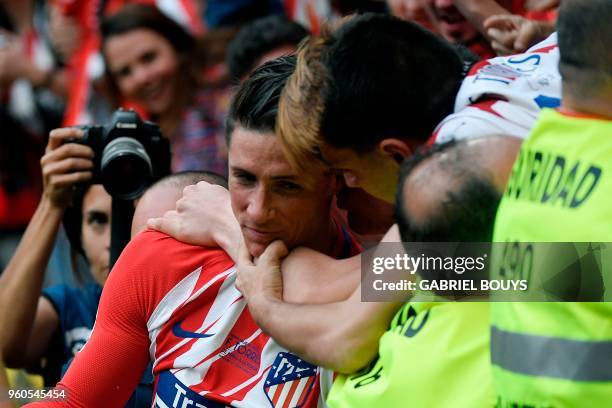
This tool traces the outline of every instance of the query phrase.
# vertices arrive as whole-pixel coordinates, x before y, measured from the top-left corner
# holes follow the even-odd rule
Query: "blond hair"
[[[318,149],[322,141],[319,134],[321,120],[324,108],[324,97],[326,77],[326,70],[320,59],[325,40],[320,37],[310,37],[301,43],[297,52],[297,62],[296,69],[289,78],[280,98],[276,127],[276,133],[280,137],[285,155],[292,166],[300,170],[305,170],[313,155],[317,155]]]
[[[321,122],[325,106],[325,99],[328,83],[328,73],[322,58],[323,51],[334,32],[354,16],[350,15],[339,20],[323,25],[320,36],[312,36],[303,40],[297,51],[297,58],[296,69],[289,78],[281,94],[276,125],[276,132],[280,137],[285,155],[292,166],[299,170],[307,170],[312,164],[313,156],[320,159],[319,147],[325,143],[320,132]]]

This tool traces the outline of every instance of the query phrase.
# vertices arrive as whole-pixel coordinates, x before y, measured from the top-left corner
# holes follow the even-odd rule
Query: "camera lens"
[[[152,178],[152,166],[151,161],[142,144],[136,139],[129,137],[120,137],[111,141],[103,150],[101,162],[101,168],[102,182],[105,188],[111,196],[126,200],[134,199],[140,196],[144,191]]]

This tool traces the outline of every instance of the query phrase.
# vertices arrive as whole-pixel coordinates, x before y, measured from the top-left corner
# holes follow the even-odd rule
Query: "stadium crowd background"
[[[535,126],[538,114],[515,124],[513,107],[521,97],[511,94],[492,101],[456,92],[462,78],[477,76],[490,58],[522,53],[542,41],[550,41],[562,0],[527,0],[251,1],[3,0],[0,4],[0,266],[0,373],[5,365],[28,371],[7,370],[10,388],[53,386],[60,380],[72,358],[89,338],[108,271],[111,199],[99,185],[89,186],[92,150],[63,142],[83,133],[69,126],[107,122],[116,107],[134,108],[142,117],[157,122],[172,148],[172,176],[157,184],[140,200],[132,226],[133,236],[144,229],[147,219],[173,209],[184,188],[203,180],[209,183],[187,188],[183,220],[233,218],[227,194],[228,156],[242,138],[241,130],[279,133],[288,162],[305,174],[317,174],[311,154],[327,143],[334,147],[319,150],[333,167],[344,170],[333,211],[350,238],[368,247],[379,241],[396,218],[400,231],[390,232],[387,239],[409,241],[488,241],[493,239],[493,220],[521,142]],[[408,363],[422,358],[415,349],[400,357],[378,352],[378,338],[388,329],[400,331],[411,327],[411,313],[426,321],[430,308],[409,303],[382,306],[368,322],[366,309],[358,322],[347,319],[347,331],[325,337],[290,334],[311,326],[309,309],[292,309],[295,303],[354,301],[358,284],[351,258],[329,267],[329,259],[298,253],[307,257],[309,267],[339,274],[339,280],[323,275],[291,291],[291,277],[285,277],[284,301],[268,295],[253,273],[276,268],[275,258],[285,254],[277,244],[266,252],[255,245],[247,250],[265,259],[257,265],[243,260],[244,281],[237,281],[257,324],[283,346],[311,362],[339,373],[328,402],[332,406],[489,406],[511,404],[520,399],[515,389],[496,398],[489,372],[488,340],[464,341],[475,350],[471,363],[449,356],[445,368],[470,372],[461,385],[480,389],[467,398],[449,385],[447,400],[438,395],[401,401],[385,395],[373,399],[356,391],[361,383],[378,380],[383,364],[393,378],[409,375],[388,358]],[[375,52],[377,41],[385,42],[385,35],[404,35],[393,19],[365,19],[365,33],[352,26],[357,40],[340,30],[346,15],[367,12],[385,14],[416,23],[443,41],[441,46],[421,31],[413,35],[445,63],[410,71],[406,86],[418,88],[415,100],[396,107],[382,101],[404,74],[373,68],[394,61]],[[489,312],[477,304],[462,309],[439,307],[440,315],[455,323],[446,328],[450,344],[471,330],[489,333]],[[191,230],[166,217],[152,225],[184,241],[205,245],[212,239],[236,261],[236,235],[220,236],[190,221]],[[396,135],[410,140],[407,144],[382,143],[392,161],[362,160],[377,142],[347,136],[375,132],[351,116],[379,119],[381,143]],[[131,397],[127,406],[151,406],[154,379],[149,365]],[[612,402],[612,377],[602,376],[582,406],[604,406],[606,394]],[[468,127],[469,137],[456,130],[462,108],[479,110],[503,118],[501,123],[468,112],[469,119],[485,125]],[[332,353],[324,352],[367,326],[374,326],[364,344]],[[586,110],[609,122],[609,88]],[[601,55],[610,45],[610,30],[603,30],[591,53]],[[340,40],[364,45],[361,55],[333,45]],[[496,229],[496,239],[520,238],[510,225]],[[264,63],[298,51],[298,45],[310,35],[315,36],[301,45],[297,59],[283,58],[249,75]],[[536,108],[559,106],[561,84],[554,95]],[[587,99],[593,89],[573,83],[568,88]],[[605,234],[583,237],[568,235],[564,240],[607,240]],[[309,246],[335,258],[337,250],[326,251],[316,237]],[[317,208],[299,207],[288,215],[316,214]],[[505,311],[501,327],[512,332],[511,312]],[[575,406],[564,395],[548,406]],[[547,53],[556,43],[546,43],[533,53]],[[525,240],[555,240],[547,236],[524,235]],[[357,106],[368,92],[373,92],[368,105]],[[603,137],[603,126],[592,131],[594,137]],[[342,257],[355,254],[356,248],[344,249]],[[433,94],[426,104],[417,96]],[[504,202],[501,211],[517,211]],[[367,32],[380,28],[380,38]],[[339,302],[334,310],[350,310]],[[438,80],[448,77],[448,89]],[[434,369],[422,378],[435,378]],[[380,83],[382,92],[370,91]],[[563,75],[576,74],[566,67]],[[284,242],[292,249],[291,236]],[[320,326],[318,332],[333,332]],[[325,392],[321,373],[321,395]]]

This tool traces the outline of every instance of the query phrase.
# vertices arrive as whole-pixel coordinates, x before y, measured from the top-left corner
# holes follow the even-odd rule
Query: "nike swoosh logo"
[[[215,335],[216,334],[211,334],[192,332],[184,330],[180,325],[181,325],[183,321],[180,321],[174,325],[172,329],[172,333],[177,337],[184,338],[207,338]]]

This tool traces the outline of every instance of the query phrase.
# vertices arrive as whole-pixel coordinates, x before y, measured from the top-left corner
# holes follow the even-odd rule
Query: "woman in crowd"
[[[193,58],[196,41],[177,24],[153,7],[131,3],[101,23],[102,49],[111,86],[115,92],[118,102],[125,104],[135,103],[152,120],[159,124],[165,136],[170,139],[173,154],[172,163],[173,171],[192,170],[208,170],[226,174],[226,151],[223,139],[222,125],[223,121],[219,100],[225,93],[220,89],[205,89],[198,86],[198,70]]]
[[[8,366],[16,368],[37,368],[43,375],[46,385],[56,384],[66,366],[88,339],[94,322],[102,289],[109,272],[111,198],[100,184],[88,185],[79,184],[92,179],[93,151],[88,146],[72,143],[64,143],[65,139],[81,137],[82,131],[75,128],[56,129],[51,132],[45,154],[41,160],[44,188],[41,200],[12,259],[0,278],[0,326],[2,333],[0,344],[0,356]],[[49,259],[54,240],[62,219],[73,249],[85,256],[95,282],[88,283],[82,289],[59,284],[41,291],[46,264]],[[150,406],[151,392],[150,381],[145,373],[142,385],[137,389],[128,406]]]

